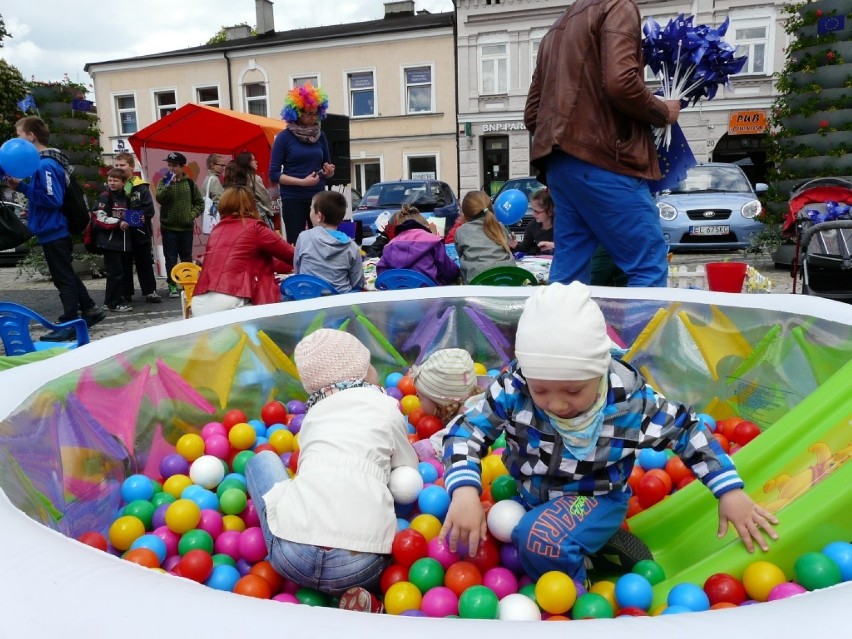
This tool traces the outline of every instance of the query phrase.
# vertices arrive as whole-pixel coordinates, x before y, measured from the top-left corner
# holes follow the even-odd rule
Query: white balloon
[[[503,542],[510,542],[512,533],[514,529],[526,511],[522,505],[515,501],[510,499],[506,499],[495,503],[491,508],[487,516],[487,525],[489,530],[494,537]]]
[[[396,503],[402,505],[410,504],[416,501],[424,486],[423,479],[418,470],[407,466],[401,466],[392,470],[390,475],[389,486],[390,491]]]
[[[203,455],[191,463],[189,473],[190,479],[196,484],[208,489],[215,489],[223,479],[225,474],[225,469],[222,460],[212,455]]]
[[[520,593],[512,593],[500,600],[498,606],[498,619],[509,621],[541,621],[541,614],[538,605],[530,598]]]

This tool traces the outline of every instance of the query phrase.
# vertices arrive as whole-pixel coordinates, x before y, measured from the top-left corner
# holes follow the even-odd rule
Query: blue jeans
[[[558,497],[527,512],[512,533],[512,541],[518,549],[519,558],[525,572],[533,579],[537,579],[546,572],[555,570],[564,572],[580,583],[587,577],[583,558],[598,551],[612,536],[621,524],[626,514],[630,492],[624,491],[595,497],[569,496]]]
[[[245,471],[249,493],[257,510],[268,550],[268,560],[276,571],[299,585],[337,596],[354,586],[360,586],[377,592],[381,574],[390,562],[389,555],[359,552],[344,549],[326,548],[293,542],[277,537],[270,531],[267,519],[267,511],[263,496],[277,483],[288,480],[288,475],[279,457],[271,451],[263,451],[249,461]],[[330,507],[326,504],[320,507]]]
[[[591,260],[599,243],[607,249],[615,263],[628,276],[628,287],[666,287],[668,276],[667,247],[660,228],[659,213],[644,179],[622,175],[600,168],[559,151],[554,151],[548,158],[547,170],[548,182],[555,206],[554,225],[554,255],[548,281],[568,284],[574,280],[589,284],[591,279]]]

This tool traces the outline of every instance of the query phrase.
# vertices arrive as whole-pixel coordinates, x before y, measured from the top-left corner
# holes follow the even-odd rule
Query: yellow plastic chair
[[[190,317],[192,296],[201,271],[201,267],[191,262],[179,262],[171,269],[171,277],[173,281],[182,286],[181,301],[183,315],[185,319]]]

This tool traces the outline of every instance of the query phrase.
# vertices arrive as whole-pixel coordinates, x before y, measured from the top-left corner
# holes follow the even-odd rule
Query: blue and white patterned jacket
[[[566,494],[591,496],[629,490],[627,483],[639,449],[650,448],[661,450],[671,444],[673,449],[717,498],[726,492],[744,486],[732,461],[690,408],[668,401],[647,384],[641,374],[624,362],[613,359],[610,369],[604,424],[596,446],[583,461],[576,459],[567,449],[545,413],[533,403],[526,381],[516,362],[490,386],[479,402],[451,424],[443,443],[443,461],[446,468],[445,486],[450,494],[459,486],[473,486],[481,491],[480,461],[505,429],[507,445],[501,459],[517,482],[520,495],[531,508]]]

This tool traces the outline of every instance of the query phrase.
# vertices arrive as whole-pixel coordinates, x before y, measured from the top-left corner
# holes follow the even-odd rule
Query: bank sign
[[[728,134],[733,135],[760,134],[765,132],[767,128],[767,121],[765,111],[737,111],[730,113],[729,120]]]
[[[482,123],[482,133],[498,132],[517,131],[527,130],[523,122],[510,122],[508,123]]]

